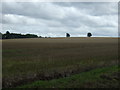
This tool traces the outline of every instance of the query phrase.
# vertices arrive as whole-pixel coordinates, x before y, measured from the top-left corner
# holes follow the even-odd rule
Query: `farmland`
[[[35,87],[39,88],[49,87],[47,88],[57,87],[62,88],[63,86],[68,88],[71,87],[79,88],[80,87],[90,87],[92,85],[88,86],[88,85],[88,83],[95,83],[91,81],[94,79],[93,74],[90,75],[91,69],[94,72],[98,73],[103,71],[104,73],[103,72],[102,74],[106,73],[111,76],[111,75],[115,73],[119,73],[117,69],[118,69],[118,38],[113,38],[93,37],[89,38],[85,37],[76,38],[78,37],[74,37],[70,38],[41,38],[21,39],[10,39],[2,40],[2,46],[3,44],[2,51],[2,66],[3,74],[2,72],[3,86],[4,88],[13,87],[31,87],[29,88]],[[74,83],[69,83],[69,80],[75,79],[77,77],[78,80]],[[114,81],[111,83],[115,82],[115,86],[114,84],[113,87],[118,87],[117,85],[117,81]],[[85,82],[85,79],[82,78],[87,78],[88,76],[89,80]],[[54,82],[58,83],[55,87],[53,83]],[[85,83],[87,83],[87,85],[83,86],[83,81]],[[66,83],[62,85],[59,82]],[[109,88],[109,85],[104,86]],[[25,86],[23,85],[28,84],[30,85]],[[99,88],[101,84],[97,85]],[[107,70],[108,71],[112,73],[107,73]],[[99,74],[95,74],[99,76],[101,73]],[[82,79],[82,82],[79,81]],[[37,87],[36,85],[37,82]]]

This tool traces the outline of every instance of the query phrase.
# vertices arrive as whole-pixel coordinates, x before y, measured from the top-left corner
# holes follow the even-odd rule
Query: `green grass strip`
[[[42,80],[34,82],[30,84],[23,85],[16,88],[74,88],[78,87],[76,88],[82,87],[86,84],[84,83],[92,83],[94,84],[93,87],[96,87],[95,84],[97,81],[101,81],[102,79],[101,80],[100,75],[104,74],[111,75],[112,73],[120,71],[120,67],[117,65],[115,66],[106,67],[102,68],[98,68],[87,72],[83,72],[79,74],[73,75],[72,76],[58,79],[56,79],[48,81],[42,81]]]

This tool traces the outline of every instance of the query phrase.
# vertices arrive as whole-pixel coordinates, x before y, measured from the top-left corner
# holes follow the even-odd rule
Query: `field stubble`
[[[23,84],[27,82],[38,80],[49,80],[55,78],[70,76],[70,75],[81,72],[90,70],[98,67],[102,67],[114,65],[118,64],[118,39],[116,38],[42,38],[38,39],[18,39],[4,40],[2,41],[3,47],[3,52],[2,50],[3,56],[3,87],[14,87],[20,84]]]

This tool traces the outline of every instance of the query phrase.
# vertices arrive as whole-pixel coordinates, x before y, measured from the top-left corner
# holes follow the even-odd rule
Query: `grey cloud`
[[[11,32],[31,33],[35,33],[39,35],[48,36],[65,36],[63,35],[67,32],[71,34],[73,35],[71,36],[77,36],[86,35],[87,32],[91,32],[96,36],[113,36],[117,35],[117,29],[118,25],[117,24],[118,20],[117,16],[118,14],[117,7],[117,3],[87,3],[89,2],[83,3],[68,2],[60,3],[46,3],[20,2],[4,2],[2,8],[2,18],[3,28],[2,32],[4,32],[7,30],[11,30]]]
[[[37,3],[25,2],[27,3],[23,2],[25,3],[20,2],[18,3],[19,2],[16,2],[12,3],[3,3],[3,8],[2,6],[3,12],[1,13],[6,14],[15,14],[19,15],[32,17],[35,18],[51,19],[61,18],[63,17],[62,13],[62,9],[61,11],[60,7],[55,7],[57,6],[52,5],[52,3]]]
[[[74,7],[78,9],[81,9],[87,13],[91,14],[92,15],[98,16],[103,15],[113,14],[117,14],[118,12],[117,13],[118,6],[117,2],[83,2],[79,3],[73,2],[68,2],[64,3],[66,2],[62,3],[64,2],[59,3],[58,2],[54,3],[54,4],[64,7]]]

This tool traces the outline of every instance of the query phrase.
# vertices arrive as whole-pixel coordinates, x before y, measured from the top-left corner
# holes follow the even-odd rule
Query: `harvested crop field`
[[[13,87],[17,87],[23,85],[27,83],[31,83],[40,80],[45,81],[62,78],[69,77],[73,75],[82,73],[83,72],[87,72],[94,69],[98,68],[109,67],[113,66],[118,65],[118,38],[113,38],[93,37],[87,38],[83,37],[83,38],[72,37],[70,38],[42,38],[22,39],[12,39],[2,40],[3,47],[2,48],[2,52],[3,56],[2,60],[3,80],[3,88]]]

